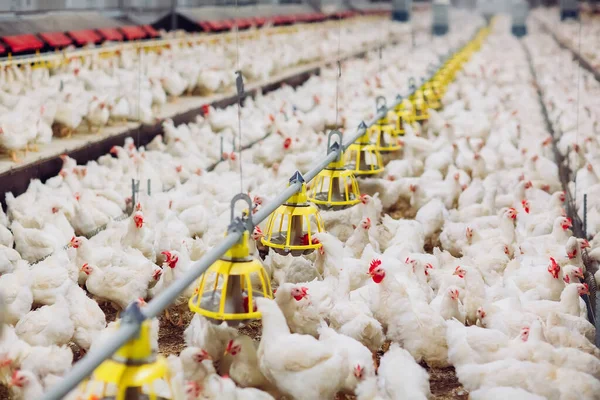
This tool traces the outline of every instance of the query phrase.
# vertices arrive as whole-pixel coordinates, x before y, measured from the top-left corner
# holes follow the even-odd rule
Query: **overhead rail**
[[[131,304],[125,311],[118,328],[113,334],[102,343],[102,347],[89,353],[75,364],[70,372],[60,382],[44,395],[43,400],[61,400],[81,382],[93,373],[95,368],[111,356],[128,341],[138,333],[142,324],[145,320],[157,317],[188,287],[194,283],[209,267],[219,259],[232,247],[241,240],[244,233],[250,224],[243,223],[237,218],[232,224],[224,240],[207,252],[201,259],[194,263],[186,273],[153,299],[141,310],[136,303]],[[340,146],[336,146],[336,150],[330,152],[300,179],[294,181],[281,193],[250,217],[251,226],[257,226],[292,196],[300,191],[304,182],[309,182],[314,178],[353,143],[366,133],[367,129],[396,108],[403,100],[399,97],[392,105],[387,108],[382,107],[372,119],[366,123],[362,121],[356,131],[347,141]],[[481,40],[490,29],[486,27],[479,30],[459,51],[465,48],[476,40]],[[411,87],[411,95],[418,89]]]

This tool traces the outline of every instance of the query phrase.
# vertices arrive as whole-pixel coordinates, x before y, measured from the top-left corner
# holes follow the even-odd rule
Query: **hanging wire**
[[[341,75],[341,40],[342,22],[342,18],[338,14],[338,33],[337,56],[337,62],[338,72],[336,80],[336,92],[335,111],[336,115],[335,120],[335,124],[339,129],[338,117],[339,119],[339,86]]]
[[[139,47],[138,64],[138,109],[137,118],[138,122],[137,137],[137,147],[140,148],[140,135],[142,127],[141,114],[141,101],[142,67],[142,60],[143,50],[141,46]],[[141,181],[140,171],[141,163],[138,159],[136,171],[138,183]],[[132,204],[133,210],[135,210],[135,204]]]
[[[239,17],[239,9],[238,0],[235,0],[236,16],[238,16],[235,21],[235,33],[236,55],[236,70],[238,75],[237,79],[238,97],[237,111],[238,119],[238,160],[239,164],[240,186],[240,193],[244,193],[243,186],[242,140],[242,129],[241,116],[242,98],[244,93],[243,82],[243,77],[240,68],[239,41],[239,27],[238,23]]]
[[[582,18],[580,15],[579,20],[578,45],[577,64],[577,93],[576,126],[576,142],[581,151],[579,136],[580,130],[580,123],[579,119],[580,113],[580,81],[581,77],[582,69],[580,61],[578,57],[581,57],[581,50],[582,28]],[[572,170],[575,188],[575,199],[577,199],[577,185],[576,174]]]

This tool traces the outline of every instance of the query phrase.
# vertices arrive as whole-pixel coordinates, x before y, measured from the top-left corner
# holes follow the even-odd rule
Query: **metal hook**
[[[412,91],[415,91],[416,89],[416,81],[414,77],[410,77],[408,81],[409,85],[409,89]]]
[[[386,98],[383,96],[377,96],[376,101],[376,111],[378,111],[378,112],[383,110],[386,108],[387,104]]]
[[[331,152],[335,152],[338,153],[337,161],[340,161],[339,160],[341,153],[342,135],[340,131],[336,130],[331,130],[328,135],[327,144],[327,152],[328,156]],[[340,139],[336,141],[335,140],[332,144],[332,139],[335,135],[336,136]]]
[[[235,204],[240,200],[245,201],[248,205],[248,212],[251,213],[253,204],[252,201],[248,195],[244,193],[238,193],[233,197],[231,201],[230,212],[230,225],[229,230],[237,230],[240,225],[244,226],[247,230],[251,231],[255,228],[252,223],[252,219],[248,217],[250,216],[244,217],[245,216],[234,218]]]

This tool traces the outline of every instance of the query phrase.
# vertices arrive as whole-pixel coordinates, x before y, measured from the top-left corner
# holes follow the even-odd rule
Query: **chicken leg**
[[[9,153],[9,155],[11,159],[14,163],[20,163],[21,161],[17,156],[17,152],[14,150],[10,150]]]

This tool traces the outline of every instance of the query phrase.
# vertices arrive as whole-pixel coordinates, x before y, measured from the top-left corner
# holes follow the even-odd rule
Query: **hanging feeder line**
[[[536,84],[536,89],[546,125],[546,130],[553,136],[552,145],[555,161],[559,169],[559,176],[566,198],[566,210],[573,223],[573,232],[575,236],[585,238],[584,233],[583,224],[577,213],[575,201],[572,195],[568,185],[570,181],[569,177],[572,172],[568,166],[565,166],[565,158],[560,152],[557,147],[557,139],[559,136],[555,130],[551,121],[550,121],[547,109],[543,100],[543,94],[539,85],[537,85],[538,79],[536,72],[533,66],[533,60],[528,47],[522,42],[520,42],[526,54],[531,74]],[[587,251],[582,252],[584,264],[587,266],[584,276],[585,283],[589,285],[590,294],[581,296],[586,304],[588,315],[588,319],[598,330],[600,321],[600,317],[596,313],[600,312],[596,307],[597,295],[597,283],[593,275],[589,269],[591,262],[587,255]],[[596,346],[600,347],[600,339],[597,334],[596,341]]]
[[[124,312],[119,328],[103,343],[103,347],[95,351],[89,353],[75,364],[71,370],[57,385],[53,387],[44,395],[43,400],[60,400],[85,379],[106,359],[110,357],[120,348],[138,333],[144,320],[156,317],[174,301],[184,290],[195,282],[205,271],[242,238],[244,231],[232,231],[221,242],[206,253],[201,259],[194,263],[182,277],[176,280],[160,294],[152,299],[141,311],[136,303],[132,303]],[[337,151],[332,151],[305,174],[301,175],[303,179],[290,184],[286,189],[252,216],[252,225],[256,226],[264,220],[282,204],[301,189],[303,180],[309,182],[338,157],[340,152],[346,150],[352,143],[365,134],[366,130],[380,119],[386,116],[388,111],[392,111],[401,102],[397,100],[389,108],[378,112],[371,120],[366,123],[362,121],[357,129],[356,133],[350,137],[348,141],[340,146]],[[457,52],[462,50],[483,32],[483,28],[477,31]],[[141,314],[142,317],[134,318],[128,318],[129,314]]]

